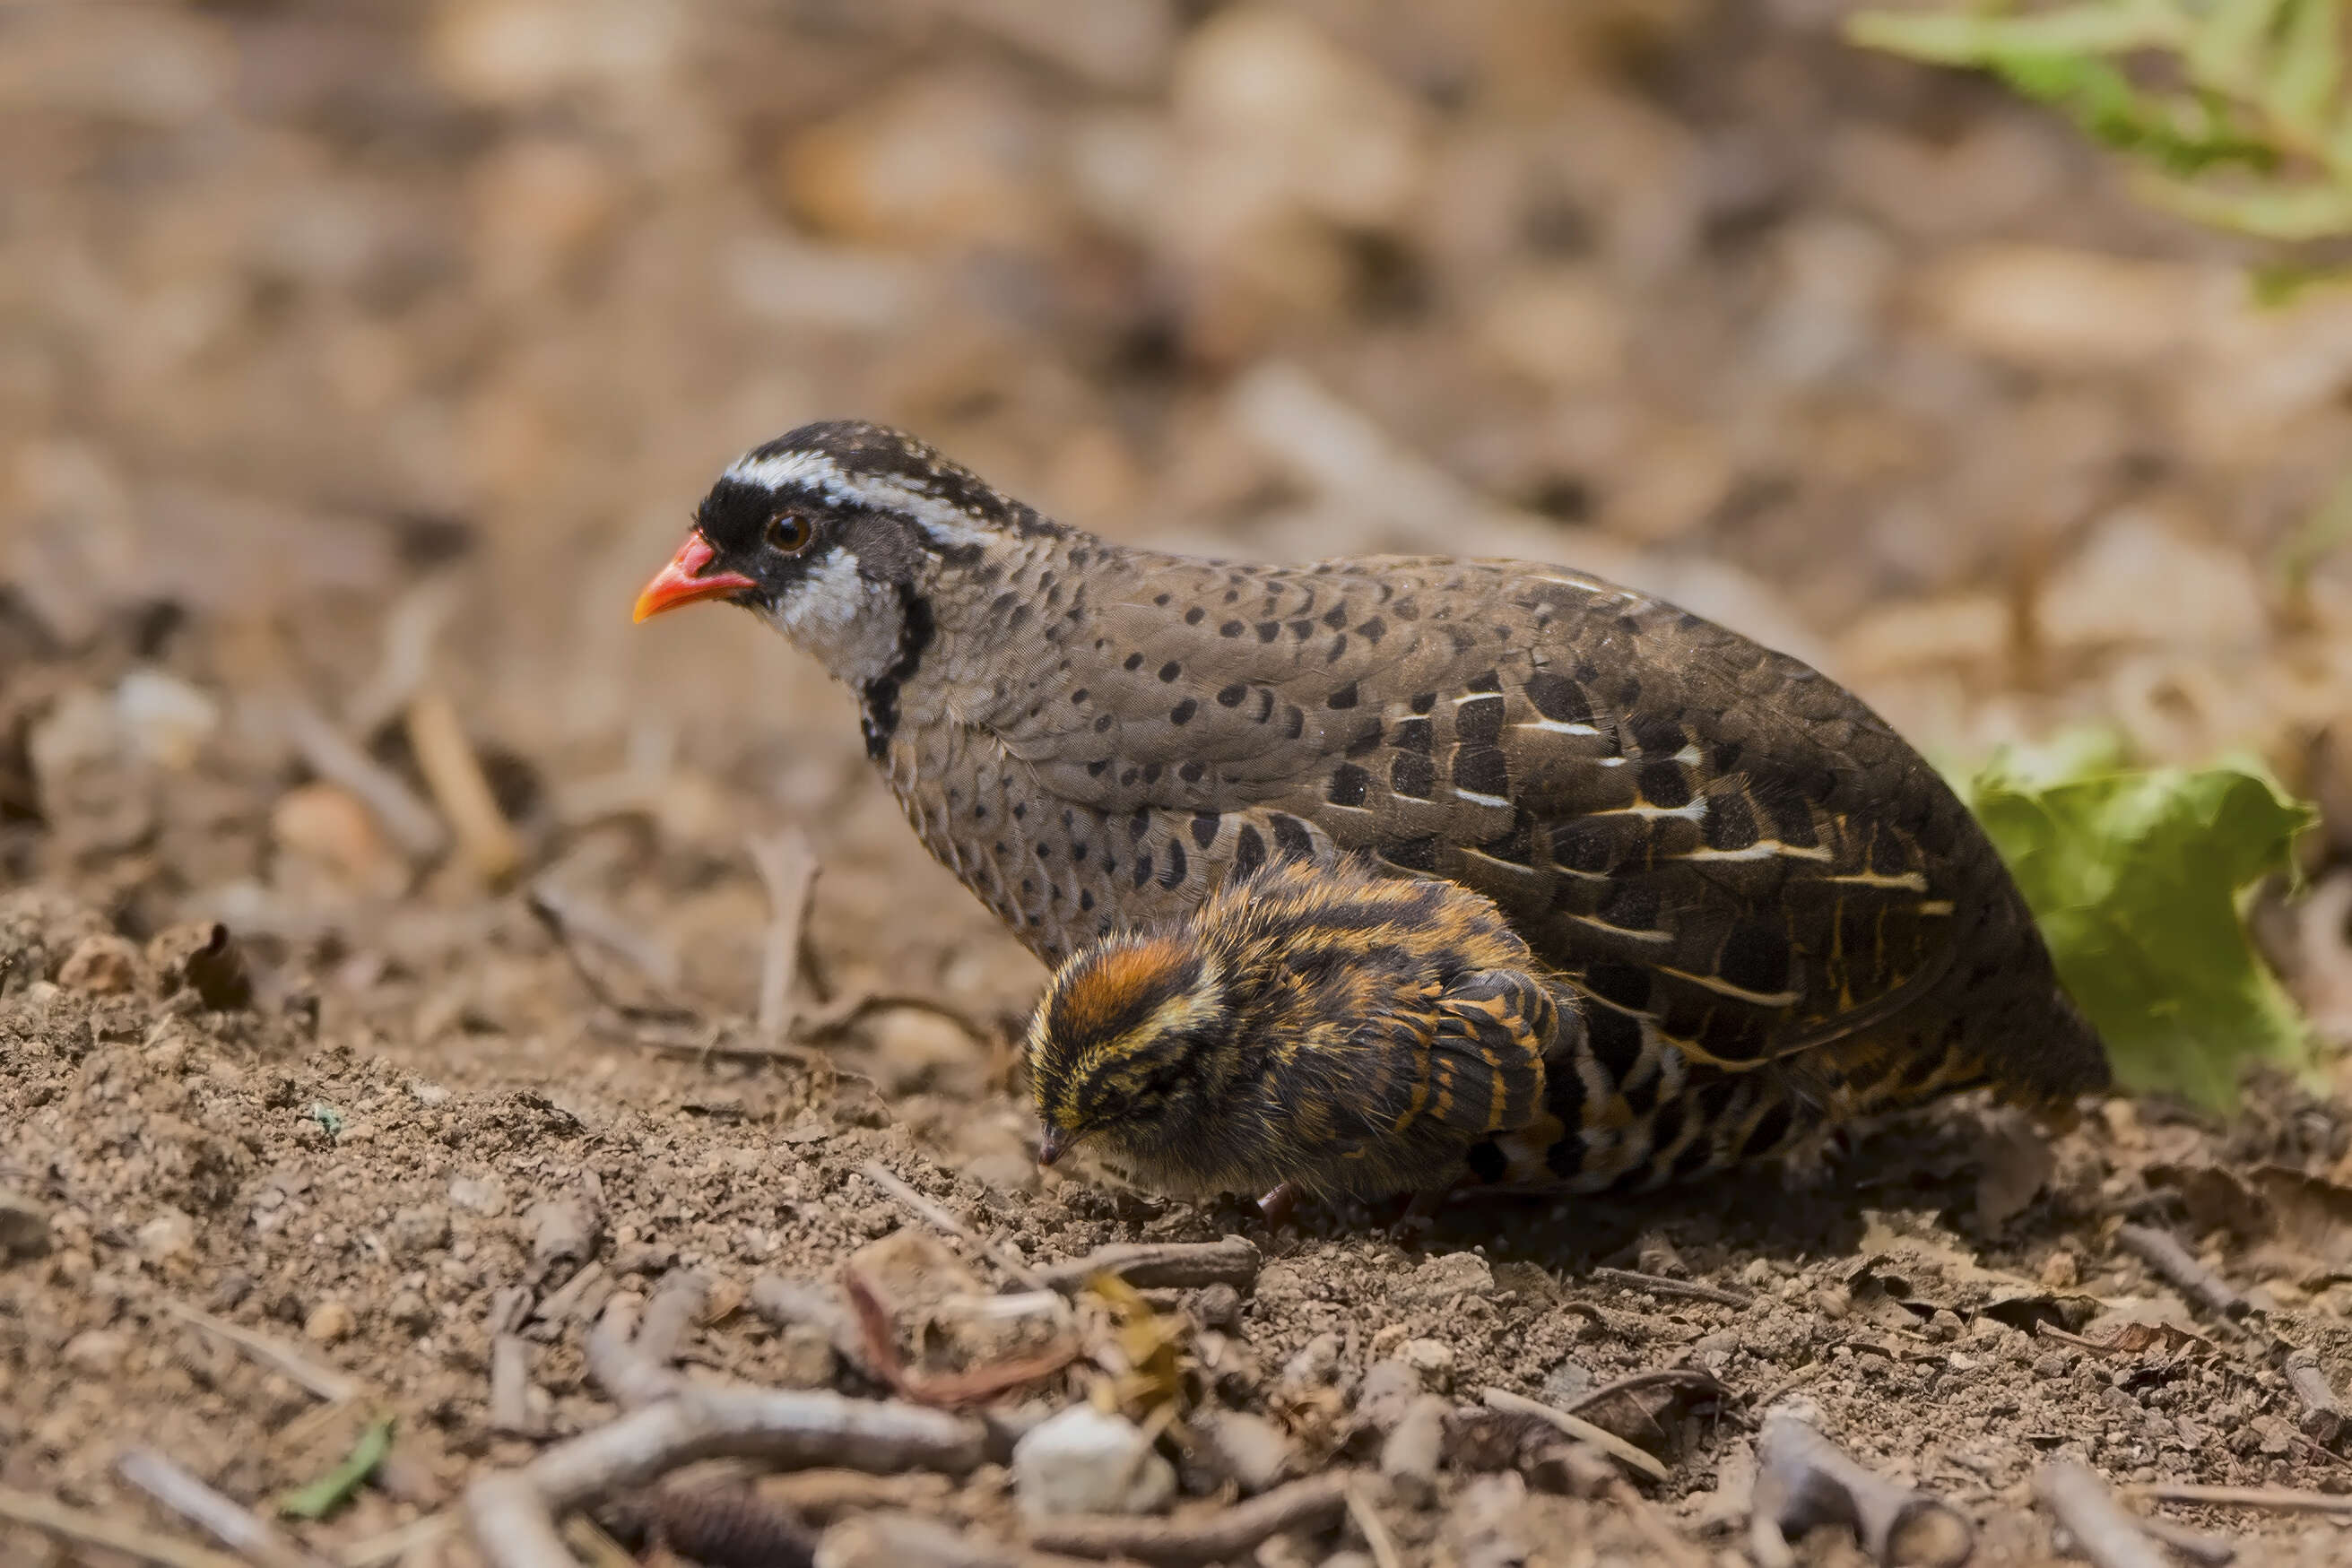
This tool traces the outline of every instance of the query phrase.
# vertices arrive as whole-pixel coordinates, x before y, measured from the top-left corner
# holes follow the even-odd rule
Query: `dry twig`
[[[249,1561],[134,1526],[118,1518],[71,1507],[39,1495],[0,1486],[0,1518],[31,1527],[59,1540],[104,1548],[163,1568],[252,1568]]]
[[[319,1364],[284,1342],[241,1326],[168,1297],[158,1301],[165,1312],[234,1345],[257,1362],[287,1377],[322,1399],[338,1403],[361,1396],[367,1387],[360,1379]]]
[[[2316,1355],[2307,1348],[2289,1352],[2281,1366],[2290,1387],[2305,1409],[2299,1424],[2304,1433],[2321,1446],[2332,1446],[2340,1438],[2352,1417],[2319,1366]]]
[[[1681,1281],[1635,1270],[1596,1266],[1588,1271],[1592,1278],[1664,1297],[1674,1297],[1707,1301],[1741,1309],[1754,1305],[1753,1296],[1697,1282]]]
[[[2202,1568],[2224,1568],[2236,1557],[2236,1545],[2231,1542],[2198,1531],[2159,1517],[2136,1517],[2135,1521],[2142,1531]]]
[[[1129,1557],[1151,1564],[1191,1565],[1244,1559],[1270,1536],[1288,1531],[1319,1531],[1335,1525],[1347,1510],[1351,1474],[1335,1472],[1280,1486],[1252,1500],[1210,1514],[1164,1518],[1110,1516],[1067,1517],[1041,1521],[1030,1528],[1031,1543],[1043,1550],[1087,1558]]]
[[[667,1357],[647,1354],[637,1333],[639,1301],[632,1293],[614,1294],[587,1337],[583,1357],[592,1378],[625,1410],[649,1406],[684,1388],[685,1377],[669,1365]]]
[[[319,1568],[320,1561],[285,1533],[241,1504],[215,1490],[161,1453],[144,1447],[128,1450],[118,1458],[116,1468],[123,1479],[167,1509],[191,1521],[259,1568]]]
[[[1049,1281],[1009,1249],[985,1237],[878,1163],[871,1160],[861,1166],[859,1174],[919,1218],[946,1234],[967,1244],[1011,1277],[1030,1290],[1047,1290]]]
[[[412,1552],[429,1552],[457,1527],[459,1521],[456,1511],[442,1510],[341,1549],[336,1557],[343,1568],[385,1568],[407,1559]]]
[[[692,1009],[666,1003],[632,1003],[615,995],[581,952],[582,942],[593,942],[620,956],[666,992],[677,983],[675,956],[649,943],[616,917],[542,877],[532,884],[525,898],[525,908],[549,935],[587,991],[598,1003],[632,1022],[692,1023],[699,1017]]]
[[[800,949],[820,864],[806,835],[795,829],[774,834],[756,836],[750,841],[750,852],[771,903],[772,916],[764,947],[755,1028],[759,1038],[772,1048],[785,1044],[795,1016]]]
[[[1880,1563],[1902,1562],[1956,1568],[1973,1553],[1974,1532],[1966,1520],[1938,1498],[1884,1479],[1853,1459],[1806,1422],[1778,1412],[1766,1418],[1756,1446],[1758,1468],[1748,1549],[1761,1568],[1785,1568],[1795,1560],[1786,1542],[1823,1523],[1843,1523],[1853,1528],[1865,1552]]]
[[[517,1437],[536,1436],[538,1425],[530,1411],[530,1343],[517,1333],[500,1333],[492,1338],[490,1359],[491,1421],[493,1428]]]
[[[2140,1530],[2140,1522],[2122,1508],[2098,1474],[2077,1463],[2060,1459],[2038,1468],[2033,1483],[2036,1497],[2071,1537],[2079,1553],[2098,1568],[2168,1568],[2162,1550]]]
[[[498,883],[511,874],[522,860],[522,846],[498,802],[476,751],[451,701],[442,691],[428,687],[417,693],[408,706],[405,727],[418,767],[441,813],[454,830],[462,852],[485,881]]]
[[[1403,1560],[1393,1536],[1379,1515],[1364,1487],[1351,1483],[1344,1490],[1348,1515],[1362,1537],[1377,1568],[1403,1568]]]
[[[907,1365],[887,1312],[875,1290],[854,1268],[843,1267],[843,1286],[860,1329],[861,1353],[856,1361],[905,1398],[927,1406],[950,1410],[981,1404],[1054,1374],[1078,1358],[1083,1350],[1074,1334],[1066,1334],[1035,1354],[971,1368],[960,1373],[932,1375],[917,1373]],[[1059,1298],[1047,1294],[1045,1300],[1066,1312]]]
[[[2230,1321],[2239,1320],[2253,1310],[2252,1301],[2196,1259],[2170,1234],[2152,1228],[2126,1223],[2116,1229],[2117,1244],[2137,1257],[2192,1301]]]
[[[851,1400],[833,1394],[689,1386],[544,1452],[520,1469],[499,1471],[478,1479],[467,1491],[465,1508],[476,1543],[492,1568],[570,1568],[554,1518],[623,1489],[643,1485],[672,1468],[699,1459],[725,1457],[754,1458],[786,1466],[835,1465],[886,1472],[921,1468],[961,1475],[982,1462],[986,1435],[980,1422],[908,1405]]]
[[[381,653],[375,673],[343,704],[343,727],[351,734],[370,737],[406,708],[431,673],[434,649],[457,606],[460,579],[457,573],[445,571],[418,582],[401,595],[386,616]]]
[[[1246,1239],[1234,1235],[1212,1243],[1113,1243],[1099,1247],[1083,1258],[1049,1263],[1037,1270],[1044,1285],[1067,1292],[1076,1291],[1098,1274],[1110,1273],[1139,1289],[1198,1288],[1222,1283],[1244,1291],[1254,1283],[1262,1262],[1258,1248]]]
[[[362,748],[306,703],[289,699],[277,707],[278,728],[314,774],[350,791],[367,806],[397,845],[414,862],[435,860],[447,845],[449,833],[439,818],[398,775],[376,762]]]
[[[2272,1511],[2309,1512],[2352,1517],[2352,1495],[2321,1493],[2284,1488],[2248,1488],[2161,1482],[2126,1486],[2126,1495],[2154,1501],[2200,1506],[2241,1507]]]
[[[1664,1481],[1668,1473],[1666,1466],[1655,1457],[1602,1427],[1544,1402],[1495,1386],[1482,1390],[1482,1399],[1487,1407],[1503,1413],[1534,1417],[1550,1424],[1567,1436],[1598,1448],[1639,1475],[1654,1481]]]

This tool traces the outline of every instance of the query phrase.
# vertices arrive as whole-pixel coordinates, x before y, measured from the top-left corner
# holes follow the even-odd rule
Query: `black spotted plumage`
[[[887,683],[889,720],[877,760],[926,844],[1042,958],[1055,964],[1108,931],[1167,929],[1236,873],[1297,859],[1328,869],[1354,856],[1391,875],[1444,879],[1490,898],[1596,1040],[1632,1040],[1659,1095],[1746,1077],[1748,1087],[1710,1089],[1749,1142],[1783,1118],[1817,1121],[1982,1082],[2030,1103],[2055,1103],[2107,1081],[2100,1043],[2063,996],[2028,912],[1982,831],[1934,771],[1858,698],[1807,666],[1673,606],[1560,566],[1434,558],[1356,558],[1295,566],[1242,565],[1124,549],[1049,522],[912,439],[866,425],[824,424],[795,431],[730,467],[704,506],[718,565],[760,588],[740,598],[858,689]],[[815,544],[793,563],[762,557],[760,517],[784,511],[814,520]],[[1037,857],[1034,845],[1116,841],[1125,854]],[[1598,1131],[1581,1157],[1605,1167],[1623,1152]]]

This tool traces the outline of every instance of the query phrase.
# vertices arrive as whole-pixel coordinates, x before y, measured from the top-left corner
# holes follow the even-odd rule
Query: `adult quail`
[[[1240,564],[1123,548],[1048,520],[907,434],[848,422],[809,424],[751,451],[712,485],[684,545],[638,598],[637,619],[709,598],[750,607],[858,694],[865,744],[927,847],[1049,965],[1114,932],[1167,928],[1226,880],[1283,859],[1328,867],[1360,855],[1388,874],[1448,879],[1487,897],[1576,1004],[1588,1049],[1631,1115],[1688,1114],[1687,1072],[1835,1082],[1840,1116],[1978,1085],[2047,1108],[2107,1082],[2103,1048],[2061,990],[2031,915],[1984,833],[1933,769],[1860,700],[1810,667],[1674,606],[1560,566],[1438,558],[1351,558],[1297,566]],[[1597,1176],[1563,1141],[1557,1174],[1580,1186]]]
[[[1586,1035],[1574,990],[1546,972],[1490,899],[1444,879],[1385,877],[1353,857],[1329,868],[1286,860],[1225,881],[1199,909],[1153,932],[1120,932],[1080,950],[1053,975],[1033,1019],[1025,1053],[1048,1166],[1078,1148],[1129,1182],[1183,1197],[1263,1192],[1271,1210],[1291,1194],[1434,1197],[1471,1183],[1542,1188],[1639,1187],[1781,1153],[1835,1123],[1842,1085],[1813,1068],[1735,1073],[1665,1056],[1660,1091],[1637,1111]]]

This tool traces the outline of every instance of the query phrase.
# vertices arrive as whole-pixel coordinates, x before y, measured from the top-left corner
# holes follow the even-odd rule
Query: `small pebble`
[[[332,1343],[348,1336],[357,1326],[352,1308],[340,1301],[331,1298],[319,1303],[309,1314],[304,1322],[304,1334],[311,1341],[321,1343]]]
[[[62,1354],[67,1364],[78,1371],[92,1375],[110,1375],[119,1368],[130,1347],[129,1337],[122,1333],[108,1330],[92,1330],[78,1334],[65,1345]]]
[[[1236,1288],[1230,1284],[1221,1282],[1203,1287],[1193,1294],[1192,1305],[1195,1313],[1204,1326],[1229,1331],[1238,1323],[1241,1311],[1241,1297]]]
[[[128,940],[110,935],[99,935],[85,938],[75,949],[58,972],[58,983],[67,989],[95,995],[118,995],[133,991],[138,985],[139,961],[137,950]]]
[[[1281,1428],[1261,1416],[1229,1410],[1209,1410],[1197,1418],[1194,1427],[1219,1469],[1234,1481],[1245,1495],[1265,1490],[1280,1480],[1290,1466],[1293,1449],[1289,1439]]]
[[[1491,1295],[1496,1286],[1488,1260],[1475,1253],[1459,1252],[1431,1258],[1406,1278],[1398,1293],[1402,1300],[1439,1302],[1465,1294]]]
[[[195,1224],[192,1218],[179,1210],[166,1208],[142,1226],[137,1234],[138,1250],[151,1261],[158,1262],[193,1255],[195,1246]]]
[[[1012,1469],[1014,1487],[1022,1511],[1033,1518],[1072,1513],[1146,1513],[1164,1509],[1175,1493],[1174,1468],[1153,1449],[1151,1437],[1123,1417],[1080,1405],[1057,1414],[1025,1434],[1013,1448]]]
[[[1381,1473],[1386,1478],[1401,1500],[1416,1509],[1429,1506],[1436,1497],[1436,1475],[1444,1440],[1448,1402],[1435,1396],[1424,1395],[1415,1397],[1382,1445],[1380,1458]]]
[[[396,1210],[392,1219],[387,1240],[396,1257],[415,1258],[446,1246],[450,1234],[450,1218],[446,1207],[427,1204]]]
[[[0,1262],[47,1254],[52,1242],[48,1211],[24,1193],[0,1187]]]

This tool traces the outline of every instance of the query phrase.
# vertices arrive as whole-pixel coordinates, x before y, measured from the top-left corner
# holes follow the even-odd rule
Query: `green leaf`
[[[1921,60],[1949,65],[1988,66],[2006,57],[2113,54],[2156,47],[2181,47],[2187,42],[2188,17],[2158,0],[2096,0],[2093,3],[2021,16],[1974,13],[1924,14],[1863,12],[1849,18],[1844,28],[1851,42]]]
[[[2232,1103],[2243,1069],[2261,1061],[2305,1070],[2312,1061],[2311,1033],[2294,1005],[2255,951],[2241,915],[2242,894],[2269,874],[2292,871],[2291,845],[2316,819],[2311,808],[2287,796],[2258,762],[2231,762],[2198,769],[2123,769],[2114,743],[2095,738],[1996,757],[1971,782],[1967,794],[2036,915],[2066,988],[2106,1040],[2118,1079],[2129,1090],[2173,1090],[2219,1108]]]
[[[390,1451],[394,1425],[394,1419],[386,1416],[364,1429],[350,1454],[333,1470],[310,1484],[281,1497],[277,1507],[284,1515],[311,1520],[320,1519],[339,1506],[371,1475]]]

